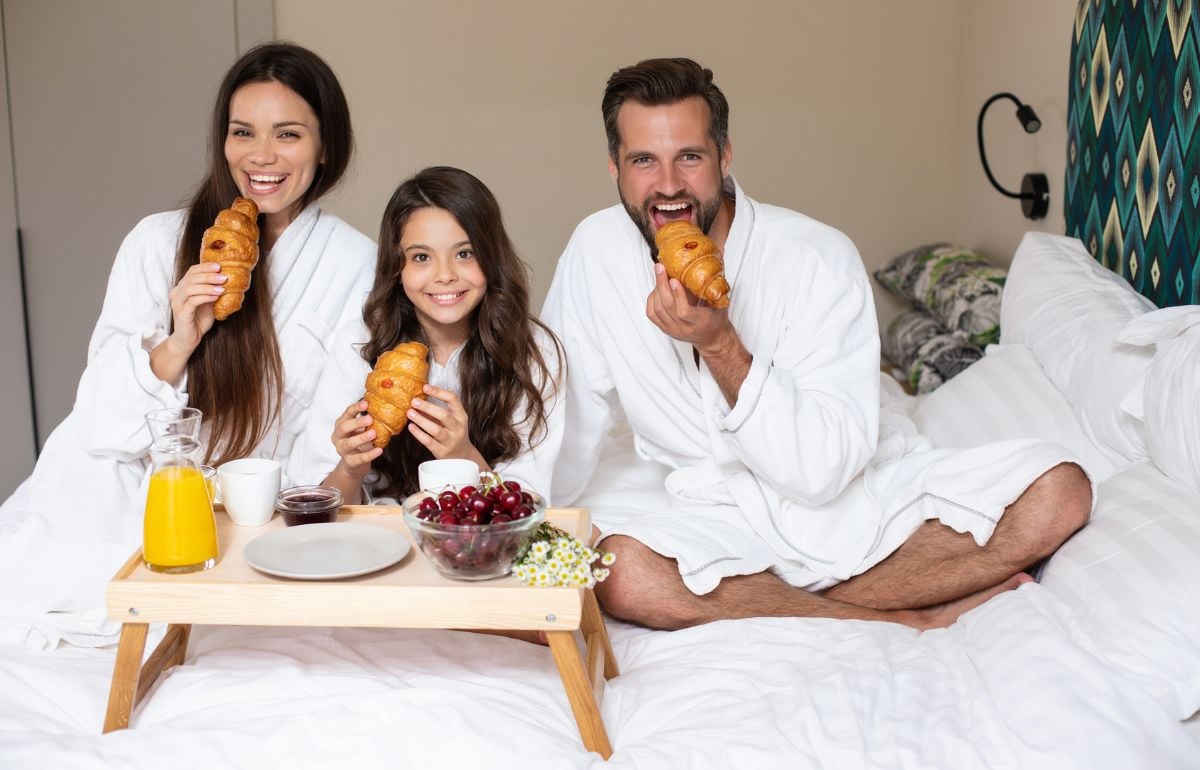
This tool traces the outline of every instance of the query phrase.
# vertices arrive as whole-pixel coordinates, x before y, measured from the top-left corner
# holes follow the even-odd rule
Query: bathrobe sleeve
[[[365,382],[371,368],[359,353],[361,346],[370,338],[360,315],[347,321],[335,334],[329,355],[321,372],[303,428],[296,440],[288,464],[291,479],[297,484],[319,484],[336,466],[340,459],[331,439],[338,418],[344,409],[365,395]]]
[[[838,496],[873,456],[877,442],[879,401],[879,341],[872,294],[856,250],[845,236],[828,229],[814,242],[801,247],[770,240],[762,246],[772,252],[775,280],[780,280],[778,333],[752,351],[753,362],[732,409],[722,402],[718,407],[718,423],[736,456],[757,476],[782,495],[808,505],[821,505]]]
[[[599,345],[594,340],[595,326],[592,322],[591,300],[582,265],[586,255],[582,253],[581,238],[577,229],[561,258],[543,308],[542,319],[558,336],[566,356],[565,415],[561,448],[553,469],[552,495],[556,505],[570,505],[582,494],[599,461],[603,441],[611,429],[614,419],[610,404],[615,395],[614,380]]]
[[[541,388],[546,420],[544,431],[531,438],[529,420],[524,420],[518,427],[522,444],[526,449],[519,455],[508,461],[496,464],[494,468],[505,480],[517,480],[522,486],[540,494],[545,498],[548,505],[558,504],[554,494],[552,479],[556,462],[562,447],[565,426],[566,410],[562,364],[556,344],[549,334],[539,327],[535,327],[534,333],[542,355],[551,375],[551,379],[541,383]],[[524,414],[522,410],[517,413],[518,419]],[[534,372],[535,378],[540,377],[540,372]]]
[[[87,364],[78,386],[74,410],[79,440],[86,452],[128,462],[146,455],[151,439],[144,420],[147,412],[159,408],[187,406],[186,372],[180,382],[172,385],[156,378],[150,367],[149,353],[168,336],[171,313],[168,294],[174,283],[174,257],[183,224],[184,212],[170,212],[145,218],[130,232],[120,247],[111,272],[101,313],[91,336]]]

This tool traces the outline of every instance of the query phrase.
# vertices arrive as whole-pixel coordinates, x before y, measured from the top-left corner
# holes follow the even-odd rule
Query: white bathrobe
[[[649,248],[621,205],[597,213],[581,222],[562,256],[542,316],[560,337],[568,355],[567,426],[553,480],[556,502],[569,505],[587,484],[619,404],[629,422],[638,455],[671,469],[663,489],[648,489],[639,509],[592,511],[605,534],[627,534],[677,561],[684,581],[696,594],[711,591],[723,577],[772,570],[794,585],[818,589],[868,569],[898,547],[924,519],[937,518],[985,543],[1003,511],[1039,474],[1069,457],[1061,448],[1027,441],[959,453],[933,452],[906,419],[890,419],[880,428],[879,339],[870,286],[855,246],[840,232],[797,213],[752,201],[735,185],[735,216],[724,248],[725,272],[732,289],[729,317],[754,361],[731,409],[703,360],[696,366],[691,346],[671,339],[649,321],[644,306],[655,284]]]
[[[330,439],[336,420],[345,408],[363,397],[366,377],[372,369],[358,352],[370,336],[360,316],[337,332],[328,362],[318,384],[306,428],[297,440],[292,460],[293,471],[302,483],[320,483],[337,464],[339,457]],[[549,498],[553,465],[562,443],[564,416],[556,382],[542,383],[546,413],[546,429],[532,448],[492,468],[507,480],[513,480]],[[458,358],[464,348],[460,347],[452,353],[444,366],[431,359],[429,381],[432,385],[461,395]],[[552,375],[560,370],[559,357],[553,341],[542,329],[534,327],[535,339]],[[516,426],[523,446],[529,447],[529,422],[523,421]],[[396,504],[393,498],[378,498],[371,501],[382,504]],[[368,492],[372,491],[377,473],[367,479]],[[523,403],[517,410],[518,421],[526,413]],[[541,375],[534,371],[536,383]]]
[[[174,211],[145,217],[125,238],[111,271],[104,304],[89,345],[88,358],[72,412],[49,436],[33,473],[0,508],[0,636],[21,638],[35,646],[52,645],[61,637],[80,644],[107,642],[115,628],[103,612],[103,594],[107,581],[140,544],[150,435],[143,417],[152,409],[187,406],[186,373],[178,387],[159,380],[150,369],[149,352],[167,337],[172,317],[168,293],[174,283],[174,260],[186,212]],[[286,460],[304,422],[335,328],[358,314],[372,282],[376,249],[371,240],[314,204],[303,211],[287,228],[271,251],[269,276],[255,273],[253,280],[268,280],[286,385],[280,418],[252,455]],[[285,465],[284,485],[291,482]]]

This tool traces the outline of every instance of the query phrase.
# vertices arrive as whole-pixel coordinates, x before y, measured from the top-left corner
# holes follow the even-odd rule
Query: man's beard
[[[651,256],[657,259],[657,246],[655,240],[655,228],[648,212],[656,204],[670,202],[687,202],[696,213],[696,225],[707,235],[720,210],[722,202],[722,192],[719,190],[712,198],[702,203],[693,196],[682,196],[671,198],[655,195],[645,200],[640,208],[634,207],[619,193],[622,205],[649,245]]]

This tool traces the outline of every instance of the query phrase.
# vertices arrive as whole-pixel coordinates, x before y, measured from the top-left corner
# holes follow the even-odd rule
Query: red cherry
[[[509,490],[501,494],[498,503],[504,509],[510,511],[522,502],[521,497],[521,493],[516,491]]]
[[[467,506],[468,510],[482,513],[491,511],[492,504],[485,496],[478,494],[474,494],[467,502]]]
[[[477,492],[477,487],[470,485],[468,485],[461,488],[458,493],[459,499],[465,502],[473,495]]]
[[[494,524],[498,524],[510,522],[513,520],[511,514],[501,512],[493,516],[490,523]]]
[[[456,525],[458,522],[458,517],[451,512],[445,511],[437,517],[437,523],[444,525]]]
[[[463,523],[471,525],[481,525],[486,523],[490,515],[481,511],[471,510],[464,518]]]
[[[437,501],[431,497],[426,497],[419,502],[418,510],[426,512],[433,511],[437,511],[439,508]]]
[[[447,508],[447,502],[451,508],[452,507],[459,502],[459,497],[455,492],[448,490],[441,493],[438,497],[439,504],[443,509]]]
[[[510,481],[505,481],[503,486],[510,491],[517,492],[521,492],[521,485],[516,481]]]
[[[520,492],[521,502],[531,506],[533,505],[533,495],[526,491]]]
[[[533,515],[533,508],[523,503],[513,507],[511,514],[514,519],[521,519]]]

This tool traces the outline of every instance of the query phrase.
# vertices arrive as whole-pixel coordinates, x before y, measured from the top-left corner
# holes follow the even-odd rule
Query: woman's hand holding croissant
[[[468,428],[469,418],[457,394],[451,391],[426,384],[423,389],[424,394],[446,403],[445,408],[422,398],[414,399],[408,414],[408,430],[421,444],[428,448],[436,459],[457,458],[474,460],[481,470],[491,469],[470,441]]]
[[[177,382],[186,369],[189,358],[214,323],[213,304],[224,292],[223,285],[228,279],[219,272],[220,266],[215,263],[198,263],[191,267],[169,293],[173,324],[171,335],[151,353],[151,367],[158,379],[172,383]]]

